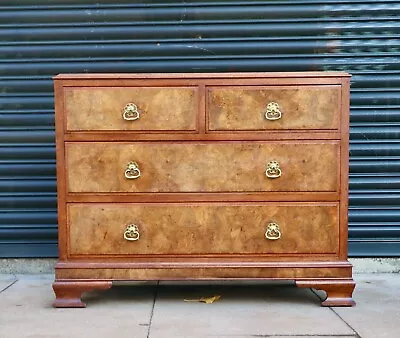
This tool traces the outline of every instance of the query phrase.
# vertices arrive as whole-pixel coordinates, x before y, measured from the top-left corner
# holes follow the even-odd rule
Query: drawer
[[[66,142],[67,177],[68,192],[110,193],[125,192],[260,192],[276,191],[301,192],[315,191],[332,192],[337,191],[339,169],[338,165],[339,145],[338,141],[322,143],[308,141],[303,143],[291,141],[284,142],[224,142],[210,143],[188,142],[184,143],[172,142],[159,143],[155,142],[118,143],[98,142]]]
[[[175,255],[194,254],[319,254],[337,253],[338,249],[338,224],[338,204],[311,204],[259,203],[257,204],[195,204],[191,205],[171,204],[68,204],[68,222],[70,231],[69,248],[70,255],[140,255],[163,254]]]
[[[64,87],[64,93],[67,130],[72,131],[98,130],[109,131],[115,130],[142,131],[170,131],[179,130],[194,131],[197,127],[197,122],[198,101],[197,88],[191,87],[141,87]]]
[[[297,129],[339,129],[341,88],[337,85],[326,85],[307,86],[252,87],[209,87],[207,91],[208,126],[209,130],[219,131],[228,130],[250,130]]]

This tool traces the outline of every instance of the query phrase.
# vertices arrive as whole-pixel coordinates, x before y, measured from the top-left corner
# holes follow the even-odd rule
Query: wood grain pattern
[[[348,204],[349,182],[349,129],[350,119],[349,115],[350,105],[350,79],[345,77],[342,81],[341,122],[341,153],[340,162],[341,166],[340,171],[340,210],[341,210],[339,223],[341,224],[339,237],[340,241],[340,255],[341,259],[346,259],[348,254]]]
[[[206,192],[297,191],[336,191],[338,180],[338,144],[334,142],[328,143],[280,143],[242,142],[230,143],[226,142],[213,144],[175,143],[111,143],[66,143],[68,174],[68,188],[70,192]],[[137,161],[141,171],[141,177],[131,181],[124,177],[125,168],[130,161]],[[275,179],[267,178],[265,174],[266,164],[271,161],[279,161],[283,176]]]
[[[134,203],[138,202],[143,203],[156,202],[156,201],[173,203],[186,201],[207,202],[264,202],[267,200],[270,202],[290,201],[295,202],[307,202],[311,201],[316,203],[321,202],[334,202],[339,200],[340,196],[339,192],[285,192],[284,200],[282,197],[282,192],[239,192],[193,193],[182,192],[178,193],[169,192],[161,193],[145,193],[141,192],[133,193],[69,193],[66,198],[67,203],[97,202],[98,203]]]
[[[89,255],[73,257],[69,257],[68,261],[61,261],[56,264],[57,269],[85,269],[90,261],[90,267],[94,269],[128,269],[132,268],[137,269],[169,268],[174,269],[199,267],[206,268],[239,268],[243,267],[254,268],[275,268],[279,269],[292,268],[328,268],[326,267],[346,269],[343,276],[351,276],[352,265],[347,260],[343,261],[338,260],[337,254],[315,254],[311,256],[307,255],[276,255],[254,254],[249,255],[237,254],[230,254],[226,255],[220,254],[209,255],[206,254],[202,255],[143,255],[121,256],[95,256]]]
[[[56,296],[56,300],[54,301],[53,306],[57,308],[79,308],[86,307],[86,304],[82,302],[81,297],[84,292],[95,290],[106,290],[112,287],[112,281],[55,281],[53,284],[53,289]]]
[[[117,73],[119,74],[102,73],[90,74],[86,73],[72,74],[74,73],[64,74],[59,74],[54,77],[55,80],[68,80],[72,79],[80,81],[81,83],[87,79],[93,82],[98,79],[102,79],[107,80],[107,82],[118,80],[119,81],[126,79],[144,80],[148,81],[154,79],[161,79],[165,82],[180,79],[204,79],[209,81],[215,78],[223,79],[225,84],[239,78],[241,82],[245,78],[253,80],[253,81],[260,78],[264,80],[269,78],[289,80],[294,83],[302,79],[313,78],[313,83],[320,83],[324,78],[328,78],[332,82],[337,79],[350,77],[349,73],[337,71],[326,71],[322,72],[318,71],[308,71],[306,72],[236,72],[200,73]]]
[[[66,173],[65,169],[66,165],[65,161],[64,126],[64,117],[63,85],[58,81],[54,83],[55,105],[55,121],[56,155],[57,188],[57,204],[58,226],[58,251],[59,259],[62,260],[66,258],[67,254],[67,241],[68,235],[66,225],[66,181]]]
[[[350,277],[349,279],[323,280],[297,280],[295,285],[299,287],[314,288],[320,290],[326,291],[326,298],[322,300],[321,306],[327,307],[338,306],[354,306],[355,302],[352,297],[353,292],[355,288],[355,282]]]
[[[63,74],[55,77],[55,95],[59,244],[59,260],[56,266],[54,289],[57,307],[82,307],[81,293],[93,289],[108,289],[114,280],[208,280],[243,279],[281,280],[294,279],[299,287],[314,287],[328,292],[323,306],[353,306],[352,265],[347,260],[348,149],[349,125],[349,74],[338,72],[261,73],[110,74]],[[281,120],[267,121],[262,113],[268,100],[280,103],[283,116]],[[131,101],[139,106],[141,117],[138,121],[125,122],[122,118],[122,108]],[[128,161],[138,161],[143,175],[136,181],[125,181],[124,172]],[[265,177],[265,164],[273,159],[279,162],[284,174],[279,179],[270,180]],[[270,242],[264,237],[266,225],[270,220],[279,223],[283,238]],[[126,224],[137,222],[142,238],[137,242],[122,240]]]
[[[289,254],[338,253],[338,238],[331,233],[338,234],[338,205],[331,205],[265,204],[256,205],[230,204],[191,205],[171,204],[160,205],[138,204],[69,204],[68,218],[70,238],[70,255],[90,254],[94,255],[115,254],[126,255],[167,254],[217,254],[242,253]],[[267,225],[273,221],[279,224],[282,237],[277,240],[268,240],[265,236]],[[123,234],[127,226],[132,223],[138,226],[140,233],[140,240],[132,242],[124,239]]]
[[[258,141],[267,140],[271,141],[288,140],[340,140],[340,133],[336,131],[323,131],[297,130],[289,133],[283,130],[253,131],[237,131],[233,133],[229,131],[207,132],[207,133],[199,131],[199,133],[191,132],[176,132],[166,131],[162,133],[151,131],[144,133],[135,133],[134,137],[134,141],[224,141],[232,140],[239,141]],[[65,134],[64,138],[66,142],[78,142],[82,141],[87,142],[96,142],[103,141],[110,142],[133,141],[132,132],[131,131],[106,132],[83,131]]]
[[[332,284],[338,276],[349,277],[348,269],[328,267],[321,267],[317,268],[309,267],[304,268],[295,266],[283,268],[270,267],[260,268],[243,266],[235,268],[203,268],[194,264],[191,268],[153,268],[107,269],[94,269],[89,267],[85,269],[61,269],[57,270],[56,278],[63,279],[89,279],[114,280],[206,280],[235,279],[285,279],[308,278],[312,279],[317,278],[332,278]]]
[[[236,87],[208,88],[207,95],[207,105],[210,130],[258,130],[281,129],[338,129],[340,114],[340,86],[317,86],[281,87]],[[270,121],[265,118],[266,107],[269,102],[278,103],[282,116],[279,120]]]
[[[197,130],[197,111],[198,99],[197,88],[148,88],[132,87],[110,88],[106,87],[78,88],[64,88],[67,129],[75,131],[86,130],[128,130],[133,131],[158,130],[162,131],[171,130]],[[123,108],[129,103],[135,103],[140,113],[140,119],[132,121],[125,121],[122,116]]]

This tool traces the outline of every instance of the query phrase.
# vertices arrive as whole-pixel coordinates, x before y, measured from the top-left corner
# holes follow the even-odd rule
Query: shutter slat
[[[124,72],[316,71],[340,70],[351,73],[350,164],[349,252],[353,256],[400,256],[400,122],[400,0],[353,0],[233,1],[223,0],[183,1],[77,0],[3,0],[0,4],[0,151],[0,256],[9,257],[57,256],[53,81],[51,77],[59,73]]]

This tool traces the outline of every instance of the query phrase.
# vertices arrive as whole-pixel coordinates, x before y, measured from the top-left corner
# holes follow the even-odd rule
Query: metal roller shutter
[[[400,1],[321,0],[261,1],[138,1],[133,4],[129,1],[36,0],[3,0],[0,4],[0,209],[0,257],[44,257],[57,255],[56,198],[52,76],[58,73],[79,72],[183,72],[343,70],[353,73],[351,99],[351,154],[349,247],[351,256],[400,256],[400,21]]]

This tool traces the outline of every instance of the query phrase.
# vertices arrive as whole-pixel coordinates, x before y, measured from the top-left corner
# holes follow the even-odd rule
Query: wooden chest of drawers
[[[59,261],[56,266],[56,279],[53,285],[56,307],[82,307],[81,294],[88,290],[110,288],[113,281],[249,279],[274,280],[295,280],[297,287],[310,287],[326,291],[327,299],[321,303],[325,306],[351,306],[354,287],[351,264],[347,260],[348,138],[349,110],[349,74],[306,72],[300,73],[143,74],[82,74],[58,75],[55,79],[56,136],[59,233]]]

